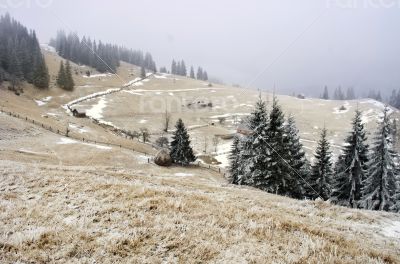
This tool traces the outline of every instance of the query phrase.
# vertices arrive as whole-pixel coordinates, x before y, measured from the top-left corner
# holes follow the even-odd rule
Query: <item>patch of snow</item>
[[[170,97],[171,96],[175,96],[174,95],[172,92],[169,92]]]
[[[95,98],[101,96],[116,92],[123,90],[120,88],[113,88],[111,89],[107,89],[106,91],[98,92],[91,94],[88,95],[74,100],[70,102],[64,106],[65,109],[69,109],[68,108],[67,106],[71,106],[75,104],[79,103],[83,101]]]
[[[132,80],[125,84],[123,85],[125,86],[129,86],[135,83],[140,81],[142,79],[140,78],[136,78]]]
[[[110,73],[105,73],[103,74],[92,74],[89,76],[86,75],[82,75],[83,78],[92,78],[105,77],[109,77],[114,75]]]
[[[139,123],[142,124],[147,123],[149,121],[144,119],[142,120],[140,120]]]
[[[351,106],[347,100],[342,106],[335,107],[333,113],[336,114],[342,114],[346,113],[350,110]],[[339,109],[343,106],[346,108],[343,110]]]
[[[59,139],[61,140],[56,143],[61,145],[72,144],[81,144],[97,148],[98,149],[106,150],[110,150],[112,149],[111,147],[99,145],[90,143],[86,143],[78,141],[68,138],[61,138]]]
[[[166,79],[167,77],[163,75],[155,75],[153,76],[157,79]]]
[[[176,173],[173,175],[180,177],[188,177],[193,176],[193,174],[187,173]]]
[[[79,126],[75,124],[69,124],[69,127],[79,132],[80,133],[87,133],[89,132],[87,128],[86,130],[83,126]]]
[[[48,44],[46,43],[41,43],[40,46],[43,50],[53,53],[56,53],[56,49]]]
[[[138,95],[142,96],[144,94],[136,92],[135,91],[127,90],[122,91],[133,95]]]
[[[390,224],[385,223],[385,225],[382,229],[382,234],[388,237],[399,238],[400,240],[400,221],[394,221]]]
[[[73,144],[78,143],[77,141],[69,138],[61,138],[60,141],[57,142],[57,144],[62,144],[60,145],[69,144]]]
[[[48,103],[46,102],[44,102],[40,100],[34,100],[37,104],[38,106],[42,106]]]
[[[103,109],[107,106],[107,102],[105,98],[103,97],[102,97],[97,104],[93,105],[92,108],[86,111],[86,115],[96,119],[100,119],[103,118]]]

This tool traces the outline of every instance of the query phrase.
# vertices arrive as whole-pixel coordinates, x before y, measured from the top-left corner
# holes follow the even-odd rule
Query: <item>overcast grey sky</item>
[[[185,59],[187,65],[201,65],[208,70],[209,75],[218,77],[228,83],[235,83],[270,90],[275,86],[277,90],[282,92],[322,90],[324,84],[332,89],[340,85],[345,88],[351,85],[358,90],[380,89],[388,91],[394,88],[400,88],[400,0],[279,0],[273,1],[261,0],[233,1],[224,0],[180,1],[176,0],[140,1],[70,0],[66,1],[48,0],[1,0],[1,13],[8,12],[28,27],[36,30],[41,42],[47,42],[60,29],[76,31],[80,35],[87,35],[101,40],[151,52],[159,66],[169,66],[172,58]]]

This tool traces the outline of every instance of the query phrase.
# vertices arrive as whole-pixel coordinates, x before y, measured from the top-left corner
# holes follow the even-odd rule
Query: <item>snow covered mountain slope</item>
[[[203,169],[175,167],[163,168],[147,163],[147,157],[116,147],[100,147],[57,135],[20,119],[0,114],[0,178],[0,259],[1,263],[88,262],[114,263],[119,262],[201,262],[260,263],[266,260],[279,263],[399,263],[400,217],[395,214],[357,210],[334,206],[324,202],[298,201],[270,194],[250,188],[231,186],[218,174]]]

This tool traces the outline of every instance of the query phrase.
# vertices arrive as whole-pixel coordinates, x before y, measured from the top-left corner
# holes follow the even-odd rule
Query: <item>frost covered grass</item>
[[[87,262],[109,263],[122,262],[158,263],[162,262],[195,263],[207,262],[242,263],[396,263],[400,261],[398,250],[399,239],[384,233],[399,222],[399,217],[391,214],[354,210],[338,207],[322,202],[297,201],[251,189],[231,186],[218,176],[204,170],[175,168],[157,169],[152,165],[133,170],[115,167],[75,167],[25,164],[17,162],[0,161],[2,178],[0,185],[0,259],[2,263]]]

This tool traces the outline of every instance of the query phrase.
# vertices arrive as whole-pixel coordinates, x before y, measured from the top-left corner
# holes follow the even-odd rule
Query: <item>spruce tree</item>
[[[241,154],[240,156],[241,148],[241,143],[240,136],[236,135],[234,138],[230,153],[229,159],[230,161],[230,165],[229,169],[231,182],[234,184],[239,184],[239,174],[240,160]]]
[[[203,74],[203,79],[204,81],[208,81],[208,75],[206,71],[204,71]]]
[[[176,75],[177,73],[177,65],[175,61],[176,60],[173,60],[171,66],[171,74]]]
[[[74,83],[71,70],[70,62],[67,60],[65,68],[65,84],[64,89],[70,91],[72,91],[74,88]]]
[[[269,162],[270,164],[269,168],[271,176],[268,181],[268,192],[285,195],[288,195],[290,192],[290,187],[285,176],[285,175],[289,175],[289,171],[290,169],[284,159],[286,155],[286,148],[284,140],[284,115],[275,95],[273,101],[272,108],[269,119],[269,125],[267,135],[268,140],[271,151],[271,158]]]
[[[240,156],[240,162],[237,171],[237,184],[243,184],[250,185],[266,191],[271,191],[270,185],[270,180],[271,176],[269,168],[270,164],[270,157],[271,151],[268,142],[268,129],[269,125],[266,104],[261,98],[261,95],[255,106],[255,108],[248,120],[247,126],[251,133],[243,139]]]
[[[40,61],[38,61],[33,74],[33,83],[36,87],[41,88],[48,88],[49,86],[49,75],[48,70],[43,57],[42,56]]]
[[[195,79],[195,75],[193,66],[191,66],[190,71],[190,78]]]
[[[196,78],[199,80],[203,80],[203,71],[201,67],[198,67]]]
[[[59,87],[64,89],[66,82],[66,77],[64,65],[63,61],[61,61],[60,64],[59,71],[58,73],[56,83],[57,81],[57,86],[59,86]]]
[[[190,145],[190,139],[182,119],[179,119],[176,124],[176,129],[173,134],[172,139],[170,150],[170,155],[175,164],[187,165],[196,160],[196,158]]]
[[[322,99],[329,100],[329,95],[328,88],[326,85],[324,88],[323,96],[322,94]]]
[[[140,75],[142,79],[145,78],[146,78],[146,71],[144,66],[141,66],[141,74]]]
[[[367,175],[368,149],[366,133],[361,118],[361,111],[357,110],[352,124],[353,130],[346,140],[346,145],[343,150],[343,152],[339,157],[335,174],[333,192],[332,196],[337,203],[352,207],[357,207],[362,195],[362,184]]]
[[[362,191],[363,195],[362,202],[364,208],[372,210],[383,210],[387,211],[395,204],[396,184],[396,179],[399,175],[399,169],[395,162],[396,155],[394,151],[393,151],[391,126],[388,111],[389,113],[389,108],[385,107],[383,114],[383,118],[378,127],[374,140],[374,144],[372,148],[371,159],[368,165],[369,170],[368,177],[365,179]]]
[[[286,196],[288,196],[299,199],[302,198],[307,184],[305,181],[309,173],[308,169],[306,165],[307,164],[304,149],[303,151],[303,146],[300,141],[300,137],[298,135],[299,132],[296,126],[294,117],[290,115],[284,127],[284,140],[283,142],[285,150],[284,151],[283,158],[287,161],[282,164],[287,168],[283,176],[285,180],[286,184]]]
[[[321,137],[318,143],[316,151],[314,155],[315,161],[313,165],[312,165],[310,177],[307,179],[309,185],[307,189],[307,197],[311,199],[315,199],[319,197],[325,200],[329,200],[331,196],[332,180],[333,175],[332,168],[332,161],[331,163],[332,155],[330,149],[330,145],[327,139],[327,131],[325,127],[324,127],[321,133]]]

